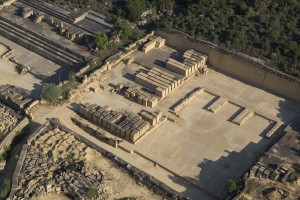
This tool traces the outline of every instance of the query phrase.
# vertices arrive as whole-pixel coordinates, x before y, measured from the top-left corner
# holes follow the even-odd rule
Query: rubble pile
[[[15,86],[9,85],[0,85],[0,101],[7,105],[16,110],[19,111],[26,108],[32,101],[32,99],[28,97],[28,95],[24,92],[26,91],[20,92]]]
[[[15,198],[23,198],[28,199],[48,193],[62,193],[70,196],[74,199],[89,199],[89,190],[94,189],[101,192],[99,194],[99,199],[103,199],[110,195],[110,191],[102,191],[101,184],[103,181],[105,173],[96,170],[86,161],[86,157],[93,155],[95,151],[88,147],[83,143],[76,140],[74,136],[69,133],[63,131],[58,128],[54,128],[53,130],[47,131],[36,137],[28,148],[27,152],[19,178],[18,190],[16,194]]]
[[[1,106],[0,104],[0,133],[6,134],[9,131],[15,126],[18,121],[18,120],[15,116],[10,113],[10,109],[9,109],[4,106]]]

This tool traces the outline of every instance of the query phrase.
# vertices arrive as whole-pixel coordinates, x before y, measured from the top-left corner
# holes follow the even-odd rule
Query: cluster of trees
[[[299,16],[300,1],[286,0],[287,1],[275,0],[214,0],[210,1],[202,0],[177,0],[176,16],[161,20],[157,24],[158,27],[171,27],[186,32],[191,35],[200,38],[206,39],[218,44],[234,50],[240,51],[250,55],[267,59],[271,61],[270,65],[288,74],[300,77],[300,35],[299,28],[300,14]]]
[[[110,47],[109,40],[110,40],[115,36],[119,35],[122,42],[124,44],[130,43],[136,40],[142,35],[142,31],[133,28],[128,20],[121,18],[115,18],[114,29],[110,34],[102,33],[98,33],[94,38],[94,42],[97,48],[101,50],[108,48]]]
[[[175,0],[121,0],[116,4],[117,10],[115,14],[119,16],[120,17],[124,17],[130,20],[131,21],[137,21],[140,19],[141,15],[144,11],[151,10],[155,13],[161,13],[165,11],[169,11],[174,9],[175,4]]]

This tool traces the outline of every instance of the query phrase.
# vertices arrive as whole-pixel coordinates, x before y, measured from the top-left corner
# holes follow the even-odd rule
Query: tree
[[[95,38],[94,40],[96,45],[99,49],[105,49],[107,47],[108,43],[108,38],[106,34],[104,33],[98,33]]]
[[[0,161],[5,160],[7,160],[10,156],[11,150],[11,146],[5,146],[3,153],[0,155]]]
[[[237,185],[235,180],[229,180],[226,185],[226,190],[227,194],[231,194],[232,193],[237,189]]]
[[[173,9],[175,4],[175,0],[156,0],[157,10],[161,12],[163,11],[167,11],[165,10],[169,11]]]
[[[44,83],[42,87],[41,98],[51,102],[52,103],[56,102],[62,95],[62,89],[54,84],[52,83],[48,84],[50,83]]]
[[[75,82],[76,80],[76,76],[74,72],[72,70],[68,75],[68,80],[71,82]]]
[[[126,42],[130,39],[133,33],[131,32],[133,32],[128,21],[123,19],[118,18],[115,23],[115,28],[116,32],[121,32],[121,40],[125,41]],[[116,34],[116,33],[112,33],[115,34]]]
[[[126,0],[125,2],[127,14],[127,18],[132,21],[136,21],[139,20],[141,15],[143,11],[143,7],[142,2],[141,0]]]

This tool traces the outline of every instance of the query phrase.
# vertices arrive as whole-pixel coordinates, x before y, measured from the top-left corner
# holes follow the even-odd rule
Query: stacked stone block
[[[72,40],[72,41],[75,40],[79,40],[83,38],[85,34],[85,33],[79,30],[72,27],[60,27],[60,32],[63,36],[64,34],[66,38]]]
[[[84,104],[86,105],[81,105],[80,110],[80,114],[84,117],[90,121],[94,123],[102,126],[109,130],[113,133],[131,142],[135,142],[139,138],[150,128],[150,123],[144,119],[139,115],[127,112],[119,112],[111,110],[110,106],[105,106],[101,107],[97,105],[93,104]]]
[[[128,88],[125,92],[125,97],[129,99],[147,107],[151,107],[152,108],[156,106],[158,102],[158,98],[148,93],[142,91],[136,88]]]
[[[39,23],[45,19],[45,14],[40,12],[38,13],[37,13],[35,18],[34,21],[35,23]]]
[[[158,110],[153,113],[147,111],[143,111],[140,113],[142,117],[144,120],[149,122],[151,124],[149,125],[155,126],[158,122],[159,124],[160,119],[162,116],[162,112],[159,110]]]
[[[173,75],[158,68],[152,68],[151,70],[146,72],[147,73],[142,72],[138,73],[135,77],[136,82],[141,85],[155,92],[155,96],[156,95],[163,98],[182,84],[182,80],[178,79]]]
[[[166,68],[171,71],[184,76],[185,77],[189,76],[189,75],[193,74],[200,69],[204,68],[206,67],[207,57],[207,56],[198,52],[194,50],[189,50],[185,52],[182,57],[182,61],[178,61],[174,59],[171,58],[166,61]]]
[[[164,46],[165,44],[165,42],[166,40],[160,37],[155,36],[151,38],[150,37],[150,41],[144,45],[142,50],[145,54],[146,53],[155,48],[160,48]]]
[[[33,9],[32,9],[29,7],[23,7],[22,14],[22,18],[25,19],[32,16],[33,14]]]

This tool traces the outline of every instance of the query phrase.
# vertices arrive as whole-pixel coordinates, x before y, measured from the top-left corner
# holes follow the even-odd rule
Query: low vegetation
[[[76,160],[74,160],[72,155],[68,155],[66,159],[67,163],[68,164],[64,167],[68,170],[78,172],[79,170],[78,171],[77,165],[75,161]]]
[[[232,199],[239,194],[242,189],[243,189],[244,185],[244,181],[239,179],[237,179],[231,180],[233,179],[229,180],[228,181],[225,188],[226,194],[225,200],[229,200]]]
[[[6,146],[3,153],[1,154],[0,155],[0,161],[3,160],[8,160],[11,156],[11,152],[13,148],[23,140],[26,136],[26,131],[19,131],[14,138],[10,146]]]
[[[72,70],[68,75],[68,81],[73,82],[77,81],[76,80],[76,75]]]
[[[5,200],[9,193],[11,189],[11,181],[7,179],[5,179],[3,185],[1,186],[0,193],[0,200]]]
[[[11,151],[11,147],[9,146],[5,147],[5,148],[3,152],[0,156],[0,161],[5,160],[7,160],[10,156]]]
[[[91,187],[90,189],[89,187],[88,194],[88,198],[91,199],[96,199],[99,195],[97,188],[95,188]]]

